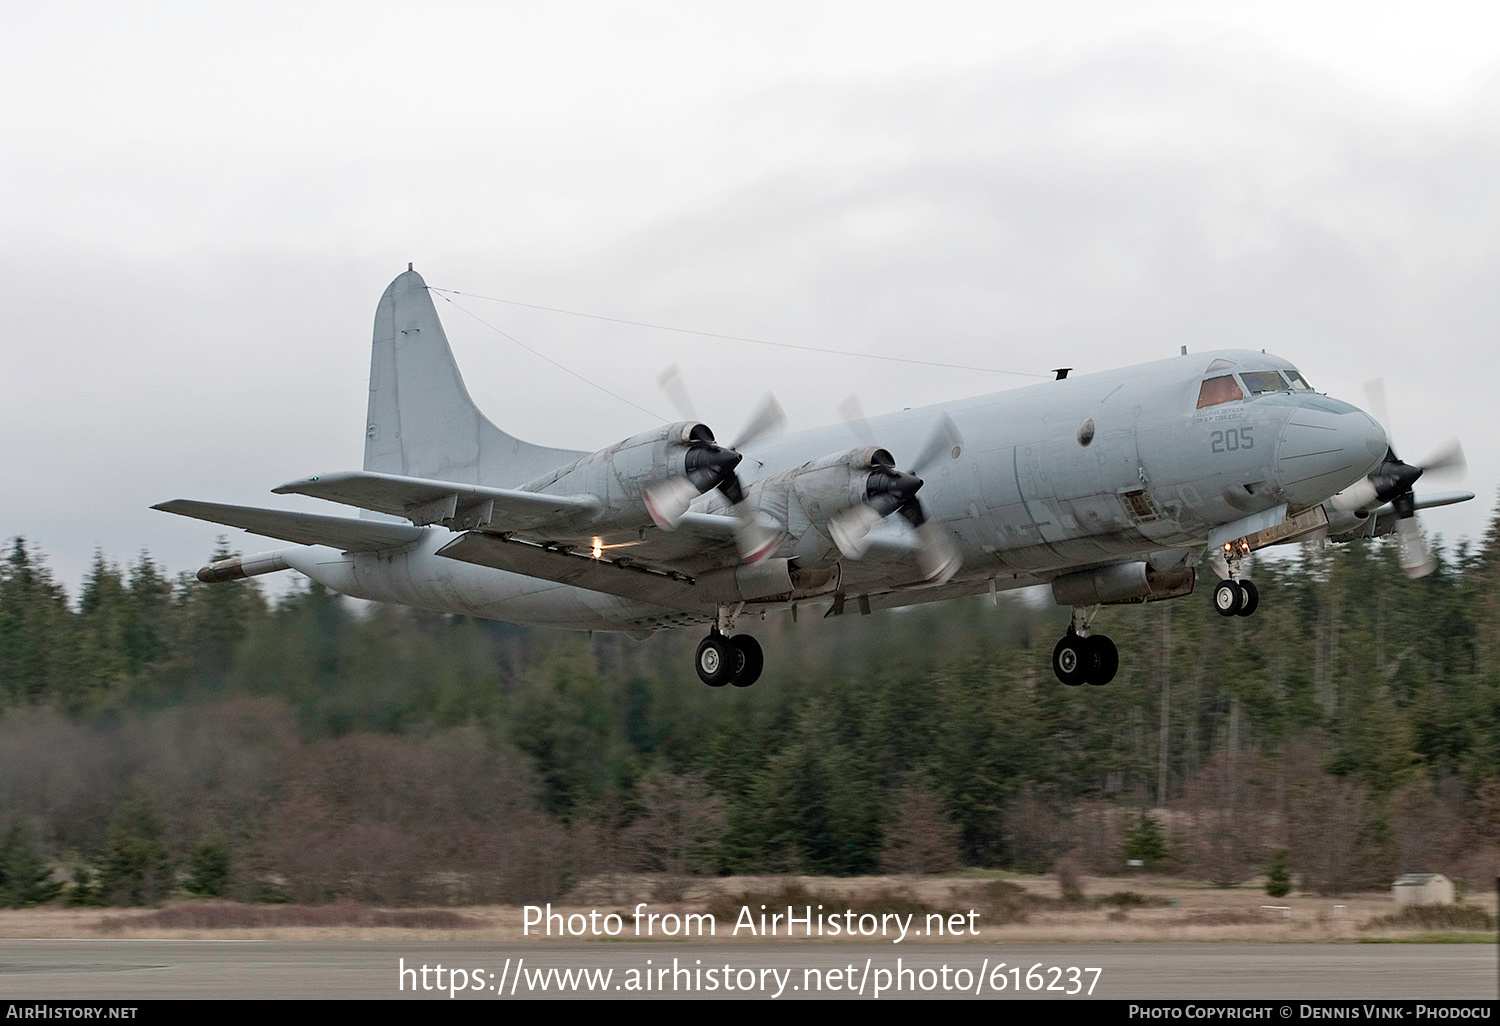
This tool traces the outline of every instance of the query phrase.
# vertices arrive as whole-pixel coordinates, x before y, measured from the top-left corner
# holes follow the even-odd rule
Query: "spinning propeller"
[[[767,394],[745,427],[729,446],[718,446],[709,428],[700,424],[693,431],[685,458],[684,474],[652,485],[645,492],[645,505],[653,521],[664,530],[674,529],[697,497],[717,487],[732,504],[733,514],[739,523],[736,540],[743,562],[754,563],[765,557],[775,546],[775,534],[755,519],[735,469],[743,458],[739,449],[782,428],[786,422],[785,414],[774,396]],[[686,419],[697,420],[677,366],[671,366],[658,379],[663,390]]]
[[[869,547],[869,533],[883,518],[898,512],[915,530],[921,543],[916,556],[923,575],[930,583],[945,583],[958,571],[961,561],[954,546],[927,517],[917,494],[924,483],[920,475],[947,454],[962,444],[962,437],[951,418],[944,414],[936,424],[909,471],[898,470],[885,450],[876,448],[867,485],[865,500],[836,517],[830,524],[830,534],[845,558],[859,559]],[[856,398],[851,395],[840,407],[840,411],[863,443],[874,446],[873,435]]]
[[[1401,566],[1408,577],[1417,578],[1431,573],[1436,564],[1416,516],[1415,501],[1412,486],[1425,474],[1453,471],[1461,473],[1466,465],[1461,446],[1455,438],[1418,464],[1405,463],[1396,456],[1393,446],[1389,446],[1384,461],[1362,481],[1356,483],[1335,497],[1339,505],[1352,510],[1371,510],[1389,501],[1396,514]],[[1383,381],[1376,378],[1365,385],[1372,413],[1386,431],[1387,439],[1391,438]]]

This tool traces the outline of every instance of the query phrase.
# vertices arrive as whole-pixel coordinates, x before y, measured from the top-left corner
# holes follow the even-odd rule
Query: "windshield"
[[[1277,371],[1248,371],[1241,374],[1246,389],[1252,396],[1267,392],[1286,391],[1290,387]]]
[[[1292,390],[1311,390],[1311,387],[1296,369],[1288,369],[1283,372],[1291,384]]]
[[[1245,396],[1232,374],[1203,380],[1197,403],[1199,409],[1241,399]]]

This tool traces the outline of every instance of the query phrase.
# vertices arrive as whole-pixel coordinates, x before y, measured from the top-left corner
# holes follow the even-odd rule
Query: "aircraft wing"
[[[1455,491],[1449,492],[1431,493],[1415,497],[1414,508],[1418,510],[1443,506],[1471,500],[1475,498],[1475,493],[1468,491]],[[1372,515],[1381,516],[1395,513],[1395,508],[1393,504],[1388,502],[1371,511]]]
[[[152,508],[219,524],[241,528],[253,534],[304,545],[325,545],[347,551],[361,552],[376,551],[410,544],[422,536],[423,528],[400,524],[394,524],[351,518],[178,499],[156,504]]]
[[[443,556],[624,597],[682,608],[696,608],[704,602],[703,590],[688,583],[702,574],[738,566],[737,519],[724,513],[688,512],[670,533],[651,526],[626,530],[605,530],[594,524],[601,502],[592,495],[559,495],[351,470],[297,480],[272,489],[279,494],[303,494],[403,518],[420,525],[438,524],[463,533],[440,552]],[[912,560],[921,545],[914,532],[897,518],[889,518],[871,533],[865,562]],[[591,552],[597,543],[602,551],[598,559]]]
[[[1475,496],[1473,492],[1460,491],[1452,492],[1431,493],[1415,498],[1414,507],[1417,511],[1472,500]],[[1377,538],[1397,531],[1398,516],[1392,503],[1386,503],[1371,511],[1371,519],[1375,522],[1369,533]]]
[[[599,501],[591,496],[569,496],[489,487],[363,471],[319,475],[287,483],[273,489],[276,494],[303,494],[377,512],[403,517],[419,525],[452,522],[464,527],[465,517],[474,526],[490,522],[504,530],[521,530],[580,515],[591,516],[599,509]]]
[[[723,564],[734,551],[736,519],[722,514],[689,512],[673,533],[651,527],[627,531],[602,531],[593,524],[601,505],[595,496],[551,494],[360,471],[328,474],[291,481],[272,490],[279,494],[303,494],[402,518],[420,525],[439,524],[456,531],[480,529],[536,542],[591,547],[596,540],[607,549],[629,549],[633,563],[695,572]]]

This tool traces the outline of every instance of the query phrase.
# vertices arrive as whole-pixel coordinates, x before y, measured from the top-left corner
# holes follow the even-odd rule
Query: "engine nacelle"
[[[1321,504],[1328,518],[1328,532],[1331,537],[1342,540],[1374,535],[1377,520],[1368,509],[1352,506],[1341,500],[1341,496],[1337,495]]]
[[[750,487],[750,501],[761,516],[775,522],[786,534],[797,540],[796,558],[800,564],[808,567],[838,560],[838,551],[828,532],[828,525],[838,516],[867,498],[871,476],[881,468],[892,468],[895,461],[888,451],[875,447],[861,448],[829,455],[756,483]]]
[[[559,494],[585,494],[598,497],[602,508],[593,522],[619,528],[642,526],[651,522],[642,498],[647,487],[670,478],[679,478],[688,475],[688,453],[696,444],[714,442],[713,432],[703,423],[689,421],[676,423],[634,436],[579,459],[575,462],[525,484],[521,489]]]
[[[840,567],[836,564],[825,567],[802,567],[789,558],[769,558],[752,565],[743,565],[711,571],[699,577],[699,584],[723,602],[783,603],[834,593],[840,581]]]
[[[1058,577],[1052,581],[1055,602],[1062,606],[1084,606],[1139,603],[1178,597],[1189,594],[1194,590],[1196,575],[1195,567],[1184,567],[1157,571],[1144,561],[1113,565]]]

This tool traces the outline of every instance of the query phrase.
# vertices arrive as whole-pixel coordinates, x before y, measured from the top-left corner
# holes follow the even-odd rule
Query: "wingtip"
[[[305,477],[285,482],[271,489],[272,494],[299,494],[308,486],[319,482],[329,475],[312,475]]]

